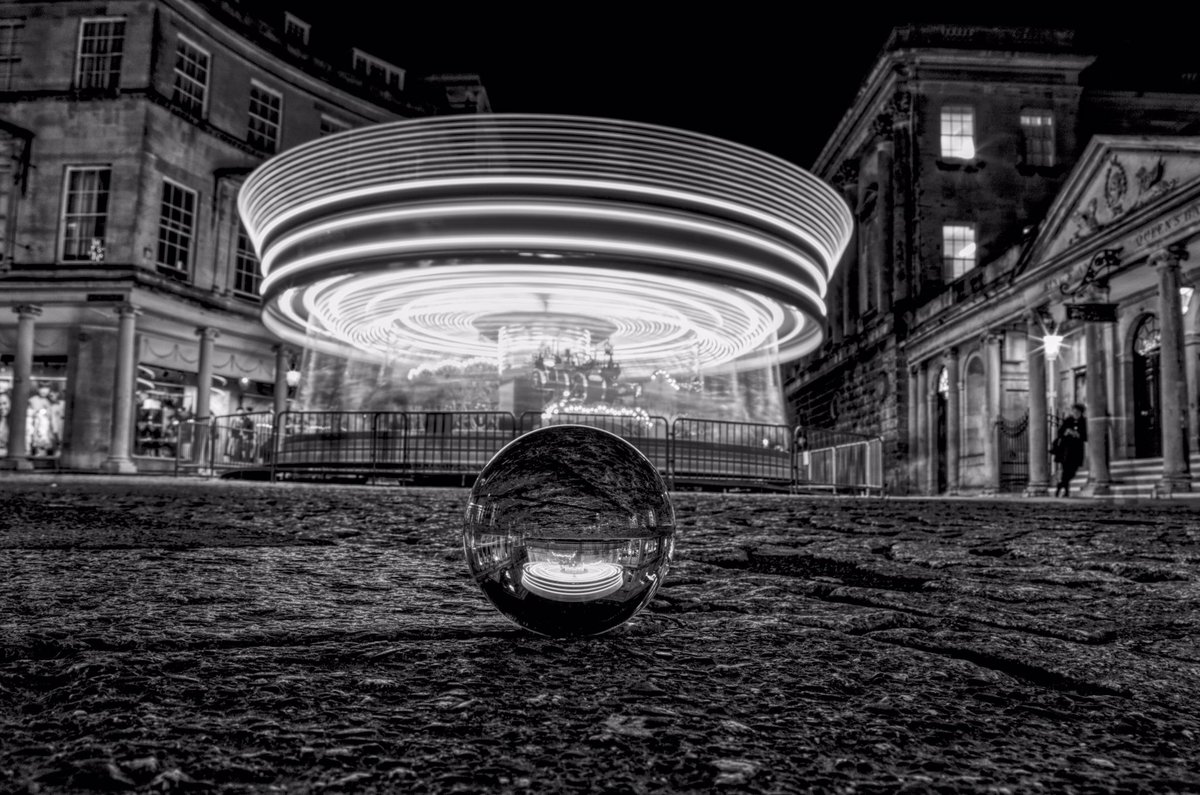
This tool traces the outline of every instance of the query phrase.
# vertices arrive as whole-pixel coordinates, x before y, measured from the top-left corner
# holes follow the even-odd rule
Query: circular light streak
[[[850,239],[850,210],[830,187],[791,163],[741,145],[691,132],[629,122],[577,117],[498,114],[412,120],[364,128],[306,144],[269,160],[248,178],[239,195],[239,210],[263,264],[264,322],[283,339],[321,349],[386,357],[401,353],[421,363],[497,356],[497,325],[507,317],[544,317],[546,328],[604,328],[630,374],[671,367],[756,366],[802,355],[820,344],[826,282]]]

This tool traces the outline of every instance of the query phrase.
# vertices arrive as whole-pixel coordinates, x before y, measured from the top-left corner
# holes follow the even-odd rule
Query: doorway
[[[1161,375],[1160,362],[1160,347],[1161,337],[1156,316],[1147,314],[1140,322],[1134,335],[1133,348],[1133,380],[1135,457],[1140,458],[1158,457],[1162,455],[1160,386]]]
[[[949,381],[947,368],[942,367],[939,374],[936,395],[936,490],[938,494],[945,493],[948,488],[947,447],[947,425]]]

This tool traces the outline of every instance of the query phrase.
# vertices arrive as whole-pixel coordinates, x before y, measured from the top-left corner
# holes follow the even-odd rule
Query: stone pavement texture
[[[459,531],[467,490],[12,475],[0,478],[0,792],[653,792],[1198,792],[1200,782],[1200,508],[1163,502],[1116,506],[1079,501],[895,500],[683,493],[673,494],[679,527],[674,564],[654,602],[631,622],[603,637],[555,641],[509,625],[467,577]]]

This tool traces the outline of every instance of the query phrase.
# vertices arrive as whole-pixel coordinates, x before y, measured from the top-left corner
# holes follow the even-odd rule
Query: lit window
[[[23,24],[23,20],[13,20],[0,20],[0,90],[10,90],[13,86],[13,79],[20,61],[19,46]]]
[[[164,179],[163,186],[156,262],[160,272],[178,278],[186,278],[189,273],[191,248],[194,228],[196,193]]]
[[[397,91],[403,91],[405,70],[371,55],[354,47],[353,52],[353,67],[355,72],[367,78],[370,82],[378,84]]]
[[[300,45],[307,45],[309,40],[310,24],[285,11],[284,37],[288,42]]]
[[[1020,122],[1023,135],[1025,163],[1029,165],[1046,167],[1054,165],[1055,155],[1053,117],[1049,111],[1023,111],[1020,116]]]
[[[937,383],[937,392],[944,396],[948,395],[950,390],[949,375],[947,368],[942,367],[939,372]]]
[[[176,60],[174,70],[174,86],[173,101],[188,111],[198,116],[203,114],[205,106],[209,71],[209,54],[180,35],[177,43]]]
[[[240,296],[258,298],[258,290],[261,274],[257,257],[244,227],[239,223],[235,255],[235,267],[234,292]]]
[[[252,80],[250,94],[248,133],[248,143],[262,150],[271,153],[275,152],[278,144],[282,101],[281,95]]]
[[[111,177],[111,168],[107,166],[97,167],[68,167],[66,173],[66,186],[64,199],[63,224],[62,261],[103,261],[106,247],[106,227]]]
[[[76,87],[82,89],[99,89],[112,90],[118,88],[122,57],[125,20],[120,17],[82,20],[78,54]]]
[[[344,121],[322,114],[320,118],[319,138],[345,131],[350,129],[350,125]]]
[[[944,271],[948,280],[954,280],[962,276],[976,265],[976,253],[975,230],[973,226],[958,224],[945,224],[943,228],[943,251]]]
[[[970,159],[975,158],[974,134],[974,113],[972,108],[964,106],[947,106],[942,109],[940,127],[941,153],[943,158]]]

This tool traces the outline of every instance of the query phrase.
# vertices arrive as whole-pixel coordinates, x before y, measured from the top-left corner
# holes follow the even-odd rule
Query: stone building
[[[243,176],[272,155],[324,135],[383,121],[436,114],[489,112],[486,91],[475,74],[409,76],[404,69],[360,48],[321,48],[321,32],[294,15],[256,19],[253,4],[216,0],[119,0],[100,2],[11,2],[0,5],[0,357],[0,466],[27,468],[49,460],[67,469],[130,472],[172,467],[179,421],[233,412],[237,408],[278,410],[284,403],[293,353],[279,347],[260,322],[257,261],[236,213],[235,198]]]
[[[827,337],[822,350],[793,365],[784,384],[793,421],[879,435],[885,439],[886,481],[893,492],[920,493],[1022,491],[1046,493],[1048,436],[1073,402],[1087,402],[1093,437],[1109,443],[1088,445],[1098,494],[1147,485],[1166,470],[1179,489],[1178,462],[1149,440],[1181,416],[1196,433],[1195,360],[1177,368],[1163,364],[1185,340],[1162,340],[1162,355],[1134,353],[1176,333],[1171,300],[1156,310],[1158,292],[1192,280],[1185,270],[1191,165],[1200,128],[1200,82],[1195,71],[1126,69],[1119,52],[1091,53],[1072,31],[929,26],[896,28],[812,170],[836,185],[856,212],[857,233],[829,288]],[[1043,370],[1046,338],[1065,338],[1048,377]],[[1108,308],[1068,306],[1086,303],[1118,304],[1109,322],[1079,320]],[[1180,406],[1167,399],[1187,371],[1193,381]],[[1113,486],[1110,462],[1129,461],[1118,466],[1129,486]],[[1100,259],[1107,265],[1087,270],[1100,251],[1115,250]],[[1158,277],[1150,262],[1175,262]],[[1172,232],[1146,236],[1157,223]],[[1112,174],[1109,195],[1099,188]]]

